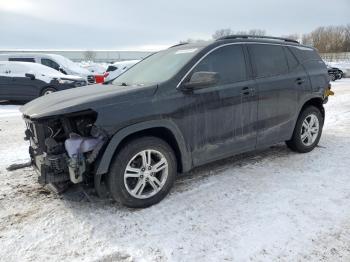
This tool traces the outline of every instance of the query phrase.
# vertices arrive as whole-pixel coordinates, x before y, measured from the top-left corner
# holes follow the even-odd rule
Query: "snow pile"
[[[97,200],[93,202],[73,202],[48,192],[37,184],[36,175],[31,168],[9,172],[5,171],[6,166],[27,156],[27,144],[22,140],[24,125],[19,114],[0,118],[0,257],[8,261],[200,261],[350,261],[350,190],[350,177],[349,173],[350,159],[350,79],[343,79],[331,84],[335,94],[326,105],[326,121],[322,138],[318,147],[310,153],[304,154],[293,153],[283,144],[258,152],[241,155],[208,165],[178,179],[170,195],[157,205],[143,210],[128,209],[108,200]],[[6,115],[7,106],[0,106],[0,115]]]

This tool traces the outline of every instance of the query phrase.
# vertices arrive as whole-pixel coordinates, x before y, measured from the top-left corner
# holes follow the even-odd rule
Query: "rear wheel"
[[[297,152],[304,153],[312,151],[317,145],[321,137],[324,119],[319,109],[313,106],[310,106],[303,110],[303,111],[300,115],[297,121],[293,134],[292,139],[286,142],[287,146],[293,150]]]
[[[41,96],[47,95],[53,93],[57,91],[55,88],[51,87],[46,87],[48,88],[44,88],[41,93]]]
[[[165,141],[155,137],[143,137],[130,142],[123,147],[115,158],[109,172],[107,181],[110,192],[114,199],[119,202],[128,207],[141,208],[150,206],[159,202],[168,194],[174,182],[177,171],[176,159],[173,150]]]
[[[337,79],[335,74],[331,74],[330,77],[331,81],[335,81]]]

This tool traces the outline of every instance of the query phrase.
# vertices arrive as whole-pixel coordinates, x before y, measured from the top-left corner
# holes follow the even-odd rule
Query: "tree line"
[[[289,38],[300,42],[305,45],[313,46],[313,47],[317,48],[320,53],[331,53],[346,52],[350,52],[350,24],[347,25],[319,27],[309,33],[301,34],[296,33],[282,36],[281,37]],[[266,36],[266,31],[261,29],[253,29],[246,31],[234,31],[228,28],[216,30],[212,35],[212,39],[216,39],[230,35],[240,35],[244,34],[262,36]],[[186,41],[180,41],[180,43],[189,42],[193,42],[204,41],[200,39],[189,39]]]
[[[316,47],[320,53],[323,53],[350,52],[350,24],[344,26],[335,26],[319,27],[314,30],[310,33],[306,34],[303,34],[301,38],[301,42],[306,45],[310,45]]]

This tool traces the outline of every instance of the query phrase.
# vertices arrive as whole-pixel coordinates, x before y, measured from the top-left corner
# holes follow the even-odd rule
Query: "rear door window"
[[[289,69],[291,71],[297,67],[299,63],[295,56],[293,55],[288,47],[284,47],[285,52],[288,63]]]
[[[11,58],[7,59],[10,61],[25,62],[33,62],[34,64],[35,60],[34,58]]]
[[[46,66],[50,67],[58,71],[59,71],[60,68],[59,64],[58,64],[54,61],[50,59],[42,58],[41,61],[42,64]]]
[[[247,75],[245,59],[242,47],[241,45],[228,45],[220,48],[214,51],[204,58],[195,68],[192,73],[204,71],[209,72],[215,72],[219,74],[220,84],[225,84],[243,81],[247,79]]]
[[[253,62],[255,69],[255,74],[257,78],[274,76],[286,73],[288,72],[288,67],[286,57],[283,50],[283,47],[279,45],[257,44],[250,44],[248,45],[250,56],[251,54]]]

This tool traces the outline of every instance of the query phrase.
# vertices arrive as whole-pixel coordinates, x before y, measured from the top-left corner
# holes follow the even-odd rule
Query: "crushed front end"
[[[107,136],[102,130],[94,126],[97,116],[94,111],[89,110],[81,112],[61,116],[56,116],[40,119],[31,119],[24,114],[24,119],[26,124],[25,139],[30,141],[29,152],[33,166],[39,175],[38,182],[43,185],[50,184],[55,185],[65,183],[79,183],[84,182],[88,183],[93,181],[94,162],[98,159],[100,150],[104,147]]]

